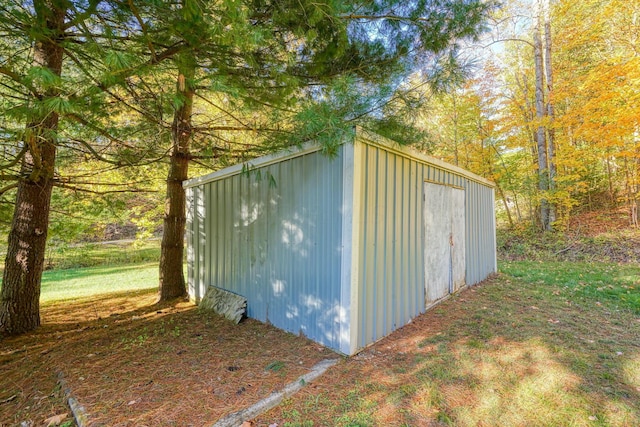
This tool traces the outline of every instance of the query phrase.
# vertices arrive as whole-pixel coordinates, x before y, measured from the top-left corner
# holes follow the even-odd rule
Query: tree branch
[[[9,191],[13,189],[18,187],[18,182],[14,182],[2,188],[0,188],[0,196]]]
[[[15,82],[28,89],[36,98],[40,98],[41,94],[32,86],[23,82],[20,75],[12,70],[3,66],[0,66],[0,74],[4,75],[8,77]]]
[[[519,38],[502,38],[500,39],[494,40],[491,42],[485,45],[480,45],[480,47],[485,49],[495,44],[508,41],[521,42],[527,44],[532,47],[534,47],[533,43],[532,43],[527,40]]]
[[[101,195],[123,193],[155,193],[155,190],[146,189],[130,188],[114,190],[99,191],[75,186],[64,183],[58,181],[53,184],[54,186],[71,190],[81,192],[92,194]],[[100,185],[98,184],[84,184],[87,185]],[[101,185],[114,185],[112,184],[104,184]]]
[[[8,163],[4,164],[0,164],[0,169],[5,170],[6,170],[18,164],[24,156],[27,151],[27,146],[25,145],[24,144],[20,152],[16,155],[14,159]]]

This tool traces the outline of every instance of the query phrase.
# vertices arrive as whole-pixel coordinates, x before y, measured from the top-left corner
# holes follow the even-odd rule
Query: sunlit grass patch
[[[119,241],[100,243],[87,243],[71,245],[49,245],[46,252],[45,263],[45,269],[66,269],[99,266],[104,265],[115,265],[158,262],[160,257],[160,240],[151,240]]]
[[[568,263],[552,262],[512,261],[514,262],[500,262],[500,270],[509,275],[523,280],[528,283],[553,287],[549,292],[554,292],[556,296],[587,298],[594,304],[605,303],[612,304],[619,308],[629,309],[636,313],[640,314],[640,267],[634,264],[622,265],[607,263]]]
[[[56,301],[87,298],[98,295],[118,292],[147,290],[158,288],[158,265],[154,263],[149,264],[122,266],[108,266],[74,269],[45,271],[42,278],[41,303],[45,304]]]
[[[598,281],[605,281],[616,289],[636,288],[640,267],[596,264],[564,265],[512,262],[501,266],[503,273],[484,284],[454,296],[412,323],[349,361],[343,372],[326,379],[323,389],[331,389],[326,398],[332,402],[368,402],[366,409],[358,405],[347,408],[336,403],[317,412],[301,410],[295,399],[290,404],[300,411],[300,419],[319,425],[335,425],[334,420],[344,416],[352,420],[355,413],[366,414],[375,421],[372,425],[411,426],[415,425],[488,426],[640,426],[640,318],[635,305],[600,290]],[[264,418],[265,426],[273,420],[284,421],[275,410]],[[353,378],[369,378],[368,386],[353,383]]]
[[[623,364],[624,380],[636,391],[640,394],[640,352],[636,352],[636,353],[629,356],[619,355],[625,358],[625,362]]]

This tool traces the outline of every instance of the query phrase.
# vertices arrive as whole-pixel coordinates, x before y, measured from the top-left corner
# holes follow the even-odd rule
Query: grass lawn
[[[253,420],[255,426],[621,426],[640,426],[640,266],[633,264],[579,263],[550,263],[516,261],[500,263],[501,274],[450,298],[396,332],[339,364],[283,404]],[[44,419],[68,411],[56,385],[56,373],[62,370],[76,397],[97,424],[115,426],[137,426],[212,425],[219,417],[253,404],[304,373],[321,359],[341,357],[307,340],[250,320],[236,326],[216,316],[200,312],[187,302],[156,306],[157,264],[143,264],[47,271],[43,284],[43,326],[32,334],[0,340],[0,425],[17,425],[30,419],[36,425],[46,425]]]
[[[500,264],[501,274],[444,302],[409,325],[332,370],[331,375],[320,378],[311,389],[306,389],[281,406],[260,417],[256,425],[303,426],[625,426],[640,426],[640,267],[633,265],[511,262]]]
[[[59,301],[81,299],[97,295],[154,289],[158,287],[159,268],[157,263],[146,263],[142,264],[80,268],[60,270],[48,270],[43,273],[41,293],[41,304]]]

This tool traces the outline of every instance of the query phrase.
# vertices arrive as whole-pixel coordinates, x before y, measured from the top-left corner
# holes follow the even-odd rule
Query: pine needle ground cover
[[[57,384],[57,372],[62,372],[75,397],[85,408],[92,425],[113,426],[198,426],[212,424],[222,416],[256,402],[307,372],[318,361],[336,355],[305,339],[249,319],[237,325],[217,315],[200,312],[193,304],[186,302],[160,306],[155,305],[157,293],[156,288],[119,292],[45,303],[42,308],[43,326],[33,333],[15,338],[6,338],[0,342],[0,426],[11,426],[31,421],[33,426],[43,426],[50,417],[67,414],[60,425],[73,426],[70,413]]]

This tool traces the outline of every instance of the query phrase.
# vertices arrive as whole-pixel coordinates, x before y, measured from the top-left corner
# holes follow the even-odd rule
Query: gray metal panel
[[[400,327],[425,310],[424,272],[423,183],[428,181],[465,188],[465,249],[467,285],[477,283],[496,270],[494,196],[490,182],[441,161],[390,146],[381,146],[379,140],[360,139],[361,144],[342,146],[337,159],[329,159],[309,148],[279,159],[275,156],[255,163],[262,165],[249,174],[241,174],[238,167],[193,180],[187,185],[190,207],[188,231],[189,284],[192,295],[203,295],[208,285],[215,285],[246,296],[249,300],[248,315],[294,333],[301,332],[310,338],[342,352],[352,353]]]
[[[194,300],[197,304],[200,300],[201,296],[195,286],[194,277],[195,259],[196,259],[194,247],[194,239],[195,213],[192,207],[194,206],[193,201],[193,194],[194,192],[192,188],[185,188],[186,204],[186,221],[185,230],[187,245],[186,251],[187,261],[187,277],[188,291],[190,298]]]
[[[362,156],[354,161],[362,162],[362,188],[360,192],[361,212],[360,245],[360,272],[357,323],[358,330],[356,347],[361,348],[406,324],[413,317],[424,311],[424,276],[422,256],[424,244],[422,236],[422,186],[425,169],[410,160],[370,145],[365,145],[361,152]]]
[[[466,255],[467,268],[466,279],[468,285],[472,285],[480,282],[496,271],[495,213],[494,208],[494,194],[493,189],[474,181],[465,180],[464,186],[466,190],[466,242],[467,246]]]
[[[205,242],[204,223],[202,220],[206,215],[206,206],[203,192],[201,188],[195,188],[193,192],[193,201],[195,208],[195,217],[194,219],[195,225],[193,237],[194,241],[195,262],[194,277],[194,287],[198,290],[196,294],[201,298],[204,296],[206,289],[206,284],[204,281],[204,275],[206,263],[205,260],[205,253],[206,247]]]
[[[349,330],[344,304],[348,302],[343,294],[341,278],[343,191],[343,146],[335,158],[329,158],[316,151],[279,162],[273,162],[246,173],[226,174],[217,179],[194,183],[191,189],[194,195],[193,206],[197,207],[191,220],[193,232],[189,238],[194,268],[189,282],[202,289],[212,285],[243,295],[248,299],[247,315],[294,333],[301,333],[314,340],[337,350],[344,351],[345,347],[341,340],[341,329]],[[206,206],[201,206],[206,197]]]
[[[428,181],[463,188],[465,192],[465,254],[466,264],[465,277],[468,285],[478,283],[495,271],[495,230],[493,196],[493,189],[488,183],[457,168],[429,158],[419,158],[394,147],[386,147],[374,140],[359,138],[356,143],[364,143],[354,161],[359,163],[361,188],[354,190],[354,196],[361,202],[359,218],[352,219],[360,223],[358,241],[353,246],[358,248],[359,271],[356,283],[358,301],[352,301],[353,320],[357,327],[354,349],[360,349],[404,325],[425,310],[424,260],[425,246],[423,227],[423,182]]]

